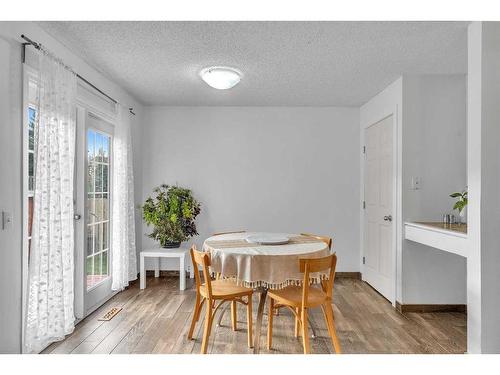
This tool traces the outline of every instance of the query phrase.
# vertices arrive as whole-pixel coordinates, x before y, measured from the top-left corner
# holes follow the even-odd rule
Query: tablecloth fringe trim
[[[271,289],[283,289],[289,286],[303,286],[303,280],[294,280],[290,279],[280,283],[270,283],[262,280],[250,282],[240,280],[235,277],[221,277],[221,279],[234,281],[237,285],[242,286],[253,289],[263,287]],[[318,284],[324,280],[328,280],[328,275],[324,274],[320,274],[322,275],[311,277],[309,279],[309,284]]]

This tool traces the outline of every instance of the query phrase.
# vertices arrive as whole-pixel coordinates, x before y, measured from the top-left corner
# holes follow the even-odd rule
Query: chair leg
[[[325,305],[321,305],[321,310],[322,310],[326,325],[327,327],[328,333],[331,337],[331,327],[329,322],[329,318],[326,311],[327,305],[328,304],[323,304]]]
[[[237,330],[237,308],[236,301],[231,301],[231,318],[232,330],[235,331]]]
[[[268,321],[267,343],[267,349],[270,350],[272,346],[272,337],[273,325],[273,321],[274,299],[271,298],[269,302]]]
[[[188,335],[188,339],[191,340],[192,338],[195,326],[199,318],[199,313],[201,309],[202,304],[204,300],[205,299],[203,299],[200,304],[200,298],[198,294],[197,294],[194,308],[192,320]]]
[[[327,323],[332,341],[333,346],[336,353],[338,354],[342,353],[340,343],[337,336],[336,331],[334,320],[333,310],[331,304],[327,303],[324,308],[325,314],[327,318]]]
[[[252,348],[253,346],[253,335],[252,306],[252,294],[250,294],[249,296],[248,294],[247,305],[247,331],[248,343],[248,347]]]
[[[201,354],[206,354],[207,352],[209,338],[213,319],[211,305],[212,307],[212,301],[208,300],[206,306],[206,314],[204,330],[202,343],[201,350]]]
[[[200,302],[199,307],[197,312],[196,321],[197,323],[199,320],[199,319],[201,312],[203,306],[206,299],[203,297]]]
[[[295,322],[295,328],[294,335],[296,338],[299,337],[300,333],[300,324],[299,317],[300,311],[297,307],[295,310],[296,311]]]
[[[302,306],[301,317],[300,322],[302,330],[302,335],[304,354],[306,354],[310,353],[310,348],[308,330],[308,313],[307,308],[303,307]]]

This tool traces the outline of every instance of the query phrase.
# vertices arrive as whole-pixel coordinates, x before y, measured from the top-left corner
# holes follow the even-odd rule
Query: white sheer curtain
[[[114,138],[112,152],[113,156],[112,161],[113,180],[112,181],[112,275],[113,279],[112,286],[112,290],[120,290],[128,286],[129,281],[137,279],[137,270],[135,236],[134,191],[130,121],[129,110],[120,105],[119,108],[119,120],[115,128]]]
[[[25,335],[26,351],[36,353],[54,341],[61,340],[74,329],[74,247],[73,206],[76,111],[76,75],[55,58],[44,52],[40,52],[38,68],[38,97],[37,120],[35,124],[35,172],[33,221],[31,247],[29,265],[29,289]]]

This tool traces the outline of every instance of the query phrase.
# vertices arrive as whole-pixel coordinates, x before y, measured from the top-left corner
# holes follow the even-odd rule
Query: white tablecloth
[[[299,270],[299,259],[324,257],[331,254],[327,244],[319,240],[294,234],[283,234],[291,239],[290,244],[278,245],[270,245],[250,244],[245,241],[248,236],[258,234],[249,232],[218,235],[210,237],[204,242],[203,250],[210,253],[211,259],[211,268],[213,272],[219,273],[225,278],[234,278],[242,285],[253,288],[262,286],[272,289],[279,289],[291,285],[302,285],[303,275]],[[310,278],[310,283],[316,283],[328,277],[328,273],[313,273]]]

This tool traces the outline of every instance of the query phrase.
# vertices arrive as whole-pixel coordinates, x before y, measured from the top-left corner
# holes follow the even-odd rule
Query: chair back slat
[[[201,288],[204,281],[209,299],[213,298],[212,297],[212,292],[211,279],[209,269],[211,263],[209,254],[204,252],[197,251],[195,244],[190,248],[190,252],[194,270],[195,280],[197,291]],[[202,266],[203,280],[201,278],[198,269],[200,268],[197,266]]]
[[[309,258],[299,259],[299,268],[301,273],[304,273],[306,264],[310,265],[309,266],[309,272],[318,272],[326,270],[330,268],[331,267],[331,263],[332,255],[327,255],[329,256],[318,258]]]
[[[331,250],[332,246],[332,238],[324,236],[317,235],[308,233],[301,233],[302,236],[310,237],[315,238],[324,242],[327,244],[329,249]]]

